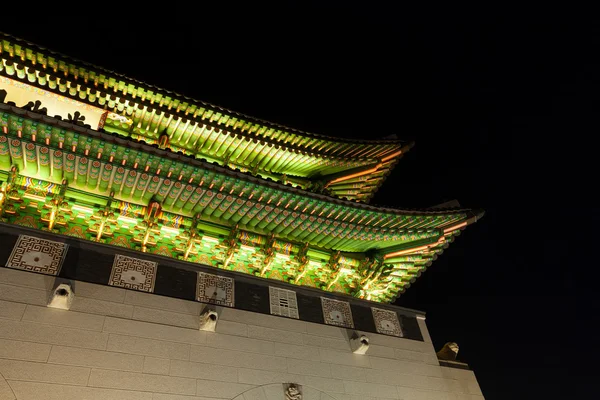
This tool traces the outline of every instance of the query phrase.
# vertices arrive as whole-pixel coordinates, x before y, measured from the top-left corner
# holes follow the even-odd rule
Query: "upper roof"
[[[289,181],[307,190],[324,192],[337,197],[366,202],[370,199],[402,155],[412,147],[412,143],[396,139],[365,140],[337,138],[305,132],[242,114],[184,96],[66,56],[0,32],[0,55],[4,65],[0,65],[0,74],[23,79],[28,84],[120,114],[124,120],[107,120],[104,129],[140,139],[150,144],[159,143],[161,134],[168,134],[168,148],[222,165],[249,171],[255,175],[285,182]]]

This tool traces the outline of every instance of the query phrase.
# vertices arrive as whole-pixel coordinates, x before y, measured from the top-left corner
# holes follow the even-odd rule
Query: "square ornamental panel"
[[[353,320],[351,311],[350,304],[347,302],[321,297],[322,308],[324,319],[326,324],[349,328],[354,328]]]
[[[108,285],[152,293],[154,290],[157,268],[157,263],[150,261],[116,254],[114,260],[112,269]]]
[[[393,336],[402,337],[403,335],[401,327],[399,322],[398,315],[394,311],[381,309],[372,307],[372,312],[377,332],[381,334],[389,335]]]
[[[41,273],[55,276],[59,273],[68,249],[68,245],[64,243],[43,239],[36,237],[24,235],[20,235],[6,264],[6,267]]]
[[[230,307],[234,307],[234,280],[231,278],[200,272],[198,272],[196,298],[198,302],[208,303]]]
[[[273,287],[269,287],[270,303],[270,312],[272,315],[276,315],[299,319],[298,306],[297,301],[296,292],[289,290]]]

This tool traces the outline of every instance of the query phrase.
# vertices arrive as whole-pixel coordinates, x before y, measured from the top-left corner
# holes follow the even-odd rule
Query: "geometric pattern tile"
[[[397,314],[393,311],[376,308],[372,307],[372,311],[376,329],[378,333],[388,335],[394,336],[401,337],[403,336],[401,327],[398,318]]]
[[[157,268],[157,263],[150,261],[117,254],[116,253],[114,260],[108,285],[152,293],[154,290]]]
[[[200,272],[198,272],[196,295],[196,300],[200,302],[213,304],[230,307],[234,307],[234,280],[231,278]]]
[[[321,297],[322,307],[324,318],[326,324],[349,328],[354,328],[354,325],[351,311],[349,303],[347,302]]]
[[[270,314],[299,319],[298,306],[297,301],[296,292],[289,290],[273,287],[269,287],[270,301]]]
[[[64,243],[48,240],[26,235],[20,235],[6,264],[6,267],[41,273],[51,275],[58,275],[67,252],[68,245]]]

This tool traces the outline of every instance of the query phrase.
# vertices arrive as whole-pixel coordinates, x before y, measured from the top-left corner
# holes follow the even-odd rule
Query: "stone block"
[[[106,316],[111,316],[120,318],[131,319],[133,316],[133,306],[115,302],[83,297],[78,295],[74,300],[70,311],[75,311]]]
[[[376,370],[395,371],[395,372],[429,376],[444,377],[439,366],[421,363],[422,362],[415,362],[377,357],[370,357],[371,366]]]
[[[228,399],[232,399],[236,396],[255,387],[252,385],[227,382],[220,382],[197,379],[197,395],[202,396],[221,398]]]
[[[207,341],[206,345],[210,347],[220,348],[232,350],[236,350],[270,355],[274,355],[274,347],[275,343],[265,340],[261,340],[237,336],[225,335],[218,333],[213,334],[209,333],[207,335]]]
[[[288,366],[287,371],[292,374],[307,375],[312,375],[324,377],[332,377],[331,369],[332,369],[330,364],[325,363],[302,360],[294,359],[288,359],[287,362]]]
[[[171,360],[170,372],[168,373],[172,376],[176,376],[214,381],[235,382],[238,382],[238,368],[219,365],[190,362],[178,360]]]
[[[378,384],[350,381],[344,380],[344,386],[346,393],[349,393],[357,395],[372,396],[378,397],[386,399],[397,399],[401,398],[398,394],[396,387],[391,385]]]
[[[285,382],[293,382],[304,385],[306,377],[302,375],[296,375],[278,371],[269,371],[241,368],[240,368],[238,370],[239,378],[239,382],[249,384],[255,385],[278,384]]]
[[[345,393],[344,388],[343,381],[337,379],[327,378],[315,376],[306,376],[304,380],[305,380],[307,386],[311,386],[319,390],[329,393]]]
[[[9,382],[19,400],[83,400],[105,400],[109,399],[128,400],[153,400],[151,392],[143,391],[118,390],[56,384],[51,384],[35,382],[13,381]]]
[[[116,303],[123,303],[124,301],[127,290],[121,288],[101,285],[78,281],[73,285],[76,295],[79,296],[108,301]]]
[[[370,342],[369,349],[369,356],[396,359],[395,351],[396,349],[385,346],[377,345],[375,345]]]
[[[353,366],[366,367],[370,367],[369,357],[367,356],[354,354],[349,351],[345,352],[340,351],[321,348],[320,351],[322,361],[334,364],[340,364]]]
[[[396,359],[401,360],[413,361],[420,362],[424,362],[424,355],[428,353],[426,353],[407,350],[399,349],[394,349],[392,353],[395,357]]]
[[[86,330],[102,331],[104,323],[104,316],[95,315],[86,313],[82,313],[73,311],[28,305],[23,316],[23,321],[28,321],[59,326],[61,327],[74,328]]]
[[[111,334],[108,341],[107,350],[111,351],[149,356],[160,358],[178,359],[185,360],[189,360],[190,352],[190,344],[170,342],[130,336]]]
[[[18,270],[6,268],[0,268],[0,283],[6,284],[11,286],[26,287],[38,289],[45,291],[51,290],[56,278],[53,276],[39,274]]]
[[[47,344],[41,344],[37,343],[25,342],[14,340],[0,339],[0,359],[7,359],[24,360],[45,362],[48,358],[52,346]]]
[[[303,343],[312,347],[316,348],[321,347],[340,350],[345,351],[350,351],[350,346],[348,338],[343,339],[339,338],[319,336],[308,334],[303,334]]]
[[[449,391],[448,383],[446,378],[423,376],[411,374],[396,374],[396,384],[400,386],[411,387],[422,389],[441,391]]]
[[[246,324],[230,321],[224,320],[221,318],[218,323],[215,330],[218,333],[247,337],[248,335],[248,329]]]
[[[248,325],[248,337],[253,338],[285,343],[294,344],[302,344],[303,340],[301,333],[295,332],[252,325]]]
[[[188,328],[197,330],[199,327],[199,317],[195,315],[179,313],[175,312],[149,308],[138,306],[134,306],[133,319],[143,321],[166,325]]]
[[[131,335],[153,339],[163,340],[195,344],[202,344],[206,343],[206,333],[202,332],[197,329],[191,329],[138,321],[106,317],[104,328],[105,332],[122,334],[127,335]]]
[[[177,395],[172,394],[154,393],[152,399],[153,400],[222,400],[224,399],[215,398],[191,396]]]
[[[451,394],[446,392],[426,390],[420,389],[411,388],[400,386],[397,387],[398,393],[401,399],[428,400],[454,400]]]
[[[285,358],[266,355],[213,348],[209,347],[192,345],[190,357],[190,361],[229,366],[247,368],[255,368],[261,370],[265,370],[284,371],[288,367]]]
[[[369,336],[370,343],[374,345],[378,345],[412,351],[427,353],[435,352],[432,344],[425,342],[410,339],[365,332],[360,332]]]
[[[17,303],[9,301],[0,300],[0,318],[15,320],[17,321],[21,319],[24,313],[26,305],[21,303]]]
[[[73,329],[23,321],[19,322],[6,320],[0,324],[0,338],[13,339],[41,343],[45,343],[103,350],[106,348],[106,344],[108,340],[108,334],[104,333],[85,330]]]
[[[130,291],[126,291],[124,303],[133,305],[162,310],[198,316],[203,306],[202,304],[192,301],[173,298],[140,292]]]
[[[0,371],[6,380],[16,380],[55,383],[86,386],[90,370],[89,368],[59,365],[35,362],[15,360],[4,360],[0,359]]]
[[[367,373],[368,369],[361,367],[355,367],[343,365],[333,365],[332,368],[332,376],[337,379],[344,380],[350,380],[354,381],[367,382]]]
[[[53,346],[48,361],[50,363],[81,366],[126,371],[141,372],[143,367],[144,360],[144,356],[116,352],[85,349],[62,346]]]
[[[161,393],[169,393],[185,395],[196,395],[196,383],[194,379],[157,375],[153,375],[130,372],[116,371],[97,369],[92,369],[89,379],[88,386],[138,391],[145,391]]]
[[[222,308],[220,311],[220,321],[224,320],[269,328],[271,328],[293,332],[304,333],[306,332],[306,322],[294,319],[277,317],[270,315],[228,308]]]
[[[378,369],[368,369],[366,372],[367,380],[369,383],[393,385],[397,383],[398,376],[402,373],[396,370]],[[404,365],[405,369],[402,371],[407,372],[411,371],[410,370],[410,365]]]
[[[48,291],[45,290],[27,287],[21,287],[12,285],[0,284],[0,300],[43,306],[47,306],[48,296]],[[22,273],[33,275],[32,273],[26,272]],[[4,268],[0,268],[1,272]]]
[[[308,334],[318,336],[325,336],[343,340],[348,341],[349,339],[346,328],[343,328],[334,326],[324,325],[312,323],[306,323],[307,331]]]
[[[275,355],[285,357],[313,361],[320,361],[320,354],[318,348],[313,346],[301,345],[296,345],[276,342],[273,343],[275,350]]]
[[[170,364],[171,360],[163,358],[149,357],[144,357],[143,369],[143,373],[148,374],[168,375],[170,370]]]

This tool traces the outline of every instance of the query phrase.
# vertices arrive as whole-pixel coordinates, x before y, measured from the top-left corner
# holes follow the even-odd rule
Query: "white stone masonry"
[[[347,328],[309,323],[299,320],[218,307],[218,320],[215,333],[199,330],[203,304],[113,287],[74,282],[75,297],[68,311],[46,307],[53,291],[54,277],[0,267],[0,399],[37,400],[213,400],[221,399],[254,400],[285,400],[283,383],[294,383],[302,387],[302,400],[375,400],[392,399],[415,400],[484,400],[472,371],[440,367],[423,320],[418,322],[427,341],[423,342],[366,332],[354,332],[368,336],[369,344],[367,355],[353,354]]]

